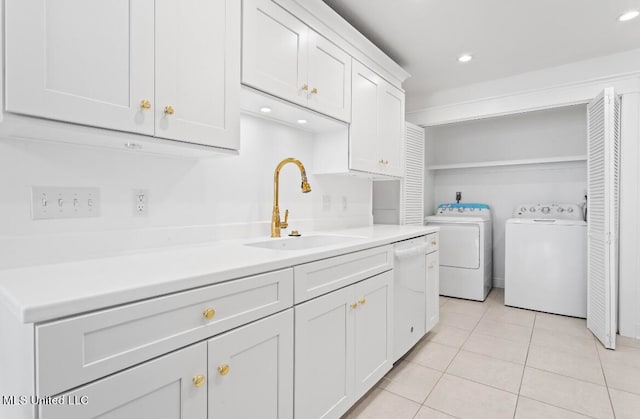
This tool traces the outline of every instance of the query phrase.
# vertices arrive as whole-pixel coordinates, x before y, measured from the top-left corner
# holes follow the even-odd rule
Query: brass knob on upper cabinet
[[[214,309],[210,308],[209,308],[203,311],[203,317],[208,320],[209,320],[213,319],[216,313]]]
[[[318,94],[318,90],[317,88],[313,88],[311,91],[311,94]]]
[[[151,102],[147,100],[142,100],[140,104],[140,108],[144,110],[147,110],[151,108]]]
[[[434,265],[433,264],[429,264],[428,267],[428,269],[433,269],[434,267]]]
[[[359,302],[360,305],[364,305],[366,303],[366,299],[364,298],[362,299],[360,299]]]
[[[384,160],[384,164],[387,165],[388,165],[389,161],[388,160]]]
[[[164,108],[164,113],[168,115],[173,115],[174,113],[174,109],[173,107],[169,105]]]
[[[228,374],[230,370],[230,366],[227,364],[221,364],[223,365],[219,365],[218,368],[217,368],[220,375],[225,376]]]
[[[358,305],[357,303],[353,303],[351,305],[350,303],[350,307],[353,309],[356,309]]]
[[[201,387],[205,382],[206,380],[204,375],[195,375],[192,379],[192,381],[193,385],[197,388]]]
[[[305,91],[309,90],[308,89],[308,85],[306,84],[305,84],[302,86],[302,90]]]
[[[432,239],[431,244],[435,246],[437,244],[437,240],[436,239]]]

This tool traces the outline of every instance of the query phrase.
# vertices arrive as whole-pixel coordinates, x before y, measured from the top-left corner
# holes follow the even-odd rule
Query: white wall
[[[371,181],[350,177],[313,176],[312,135],[303,131],[249,116],[243,116],[241,123],[241,155],[201,160],[173,158],[50,143],[19,140],[0,140],[0,165],[5,175],[0,177],[0,249],[0,267],[82,258],[142,248],[229,238],[268,235],[273,195],[273,172],[278,162],[285,157],[298,157],[306,166],[312,191],[309,195],[300,193],[300,174],[294,165],[286,165],[281,174],[280,202],[282,211],[290,209],[290,227],[306,231],[313,229],[346,227],[371,224]],[[100,188],[102,204],[100,218],[56,220],[30,220],[30,189],[31,185],[52,186],[94,186]],[[133,212],[133,191],[136,187],[149,190],[149,217],[135,216]],[[329,195],[333,204],[328,208],[322,205],[323,195]],[[342,196],[347,197],[347,209],[342,206]]]
[[[432,143],[429,163],[448,164],[482,161],[489,161],[586,154],[586,111],[584,106],[569,107],[479,120],[427,128],[427,136]],[[433,182],[430,198],[425,193],[425,211],[433,214],[437,205],[444,202],[455,202],[455,192],[462,192],[462,201],[487,203],[491,206],[493,214],[493,247],[494,285],[502,287],[504,283],[504,229],[506,220],[510,218],[516,205],[528,202],[557,202],[582,203],[586,187],[586,162],[530,165],[431,171]]]

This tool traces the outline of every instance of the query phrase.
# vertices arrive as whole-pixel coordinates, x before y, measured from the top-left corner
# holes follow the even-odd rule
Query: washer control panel
[[[583,205],[567,203],[536,203],[534,204],[528,203],[517,205],[512,216],[515,218],[528,218],[551,219],[558,219],[583,220]]]
[[[491,216],[491,212],[490,208],[487,204],[471,203],[447,203],[439,205],[435,215],[442,216],[481,217],[489,219]]]

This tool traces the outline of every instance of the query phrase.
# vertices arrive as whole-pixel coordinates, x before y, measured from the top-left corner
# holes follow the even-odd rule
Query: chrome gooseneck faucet
[[[274,200],[271,225],[271,237],[281,237],[280,230],[286,228],[288,224],[288,209],[285,213],[285,218],[282,222],[280,218],[279,201],[279,175],[281,170],[286,164],[291,163],[297,165],[300,171],[302,180],[301,187],[302,193],[307,193],[311,191],[311,188],[308,182],[304,166],[298,159],[292,158],[285,158],[277,166],[274,173]]]

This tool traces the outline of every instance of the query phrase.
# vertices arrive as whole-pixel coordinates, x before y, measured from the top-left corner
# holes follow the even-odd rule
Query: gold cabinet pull
[[[147,110],[151,108],[151,102],[147,100],[142,100],[140,104],[140,108],[144,110]]]
[[[213,308],[209,308],[203,311],[203,317],[208,320],[209,320],[213,319],[216,313],[214,309]]]
[[[357,303],[354,303],[350,304],[351,309],[356,309],[358,305]]]
[[[302,86],[302,90],[304,91],[308,91],[308,86],[309,85],[305,84]]]
[[[384,163],[386,165],[388,165],[389,161],[387,160],[385,160]]]
[[[366,303],[366,299],[364,298],[361,299],[357,302],[361,305],[364,305]]]
[[[433,264],[429,264],[428,266],[428,270],[429,268],[430,270],[434,268],[434,265]]]
[[[172,106],[168,105],[169,106],[165,106],[164,111],[165,114],[168,115],[173,115],[174,113],[174,108]]]
[[[197,375],[193,376],[192,380],[194,387],[199,388],[206,382],[205,376],[203,375]]]
[[[318,94],[318,89],[314,87],[311,91],[311,94]]]
[[[217,367],[217,368],[220,375],[225,376],[229,373],[230,369],[230,366],[227,364],[222,364]]]

